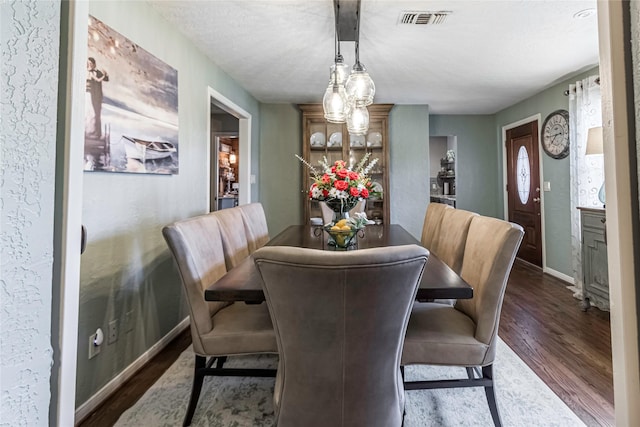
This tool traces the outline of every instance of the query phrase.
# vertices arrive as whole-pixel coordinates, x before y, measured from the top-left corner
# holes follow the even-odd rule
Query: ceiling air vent
[[[418,25],[437,24],[441,24],[445,21],[447,16],[452,12],[450,11],[424,12],[407,11],[401,13],[399,20],[399,24],[408,25]]]

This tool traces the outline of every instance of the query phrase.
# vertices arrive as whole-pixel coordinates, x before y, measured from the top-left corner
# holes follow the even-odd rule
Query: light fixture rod
[[[340,41],[356,41],[358,37],[357,35],[358,27],[357,21],[359,17],[360,5],[360,0],[334,0],[334,7],[335,15],[338,16],[338,7],[339,9],[338,29]]]

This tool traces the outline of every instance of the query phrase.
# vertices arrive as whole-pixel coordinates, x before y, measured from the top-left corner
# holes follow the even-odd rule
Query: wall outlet
[[[543,191],[547,192],[551,191],[551,185],[550,181],[544,181],[543,184]]]
[[[93,358],[100,353],[101,349],[102,339],[102,332],[99,328],[95,333],[89,336],[89,340],[88,359],[92,359]]]
[[[108,344],[111,344],[118,340],[118,321],[119,320],[115,319],[110,322],[109,321],[108,330],[108,341],[107,339]]]
[[[134,314],[133,310],[126,312],[124,320],[124,329],[127,333],[132,331],[134,326],[134,322],[133,317],[134,319]]]

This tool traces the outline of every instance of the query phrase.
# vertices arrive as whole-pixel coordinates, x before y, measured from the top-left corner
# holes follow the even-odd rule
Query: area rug
[[[504,426],[576,427],[585,425],[526,365],[505,343],[499,339],[494,367],[496,391],[499,409]],[[220,426],[274,426],[272,399],[274,378],[206,377],[192,425],[209,427]],[[493,426],[483,388],[467,388],[463,389],[420,390],[407,391],[405,427]],[[194,358],[191,347],[182,353],[178,359],[148,391],[140,398],[138,402],[123,414],[115,425],[121,427],[158,426],[180,426],[186,411],[191,388]],[[429,367],[421,366],[406,368],[407,380],[446,378],[466,378],[466,371],[462,368]],[[277,356],[264,355],[230,358],[225,367],[240,367],[245,366],[270,368],[277,366]]]

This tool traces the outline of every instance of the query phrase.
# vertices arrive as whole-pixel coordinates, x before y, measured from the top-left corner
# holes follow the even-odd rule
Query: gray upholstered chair
[[[254,259],[263,280],[265,294],[276,332],[280,361],[274,394],[276,420],[278,427],[301,426],[310,427],[343,426],[392,427],[402,425],[404,409],[404,393],[399,365],[407,320],[429,252],[417,244],[342,252],[335,252],[286,247],[264,247],[255,252]]]
[[[215,216],[219,222],[226,267],[230,269],[236,266],[249,256],[249,245],[240,208],[232,208],[215,211],[210,214]]]
[[[468,233],[472,218],[479,214],[459,209],[443,209],[442,218],[439,232],[435,237],[435,245],[436,249],[432,251],[437,257],[448,265],[455,273],[460,273]]]
[[[441,228],[441,223],[445,210],[451,209],[451,206],[440,203],[430,202],[427,208],[423,225],[421,239],[421,243],[424,247],[433,252],[436,253],[437,249],[436,244]]]
[[[203,381],[205,375],[260,376],[275,376],[275,370],[255,369],[230,369],[222,368],[227,356],[260,353],[277,353],[277,346],[274,331],[266,304],[252,305],[241,303],[209,302],[204,300],[204,290],[227,272],[217,217],[213,213],[177,222],[163,228],[163,235],[177,264],[190,312],[190,324],[195,360],[194,380],[190,401],[184,421],[184,425],[189,425],[195,411]],[[216,368],[210,367],[217,360]]]
[[[248,244],[249,253],[252,253],[269,241],[269,233],[266,218],[263,207],[261,203],[250,203],[239,207],[245,228]]]
[[[460,275],[475,289],[473,299],[456,301],[455,306],[433,303],[414,304],[406,334],[402,360],[403,366],[417,364],[459,366],[467,368],[468,379],[456,380],[416,381],[405,381],[405,390],[479,386],[484,387],[493,420],[496,426],[501,426],[493,385],[493,367],[501,308],[508,277],[523,235],[523,229],[518,225],[490,217],[474,216],[471,221],[466,241],[464,256]]]

